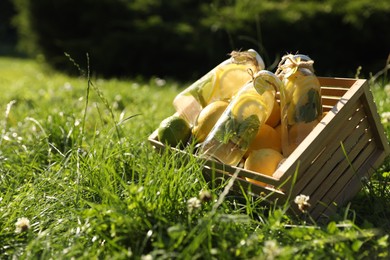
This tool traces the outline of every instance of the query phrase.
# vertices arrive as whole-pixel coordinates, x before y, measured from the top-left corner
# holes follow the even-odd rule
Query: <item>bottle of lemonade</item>
[[[274,105],[276,92],[280,88],[281,82],[272,72],[262,70],[255,74],[252,81],[250,81],[244,86],[240,90],[230,103],[211,131],[201,146],[199,152],[202,157],[215,159],[225,164],[236,166],[240,161],[248,149],[249,146],[254,139],[259,129],[265,122],[269,116]]]
[[[213,101],[222,100],[230,101],[231,99],[243,85],[251,79],[251,73],[255,73],[260,70],[264,69],[264,62],[258,53],[254,50],[251,49],[247,51],[233,51],[230,55],[231,57],[218,65],[205,75],[176,96],[173,102],[175,108],[179,115],[188,121],[192,126],[202,109]]]
[[[313,129],[321,119],[322,115],[321,86],[314,72],[313,65],[314,61],[305,55],[294,55],[290,54],[284,56],[279,64],[276,74],[282,80],[283,85],[280,91],[281,118],[282,134],[282,150],[285,157],[289,156],[303,140]]]

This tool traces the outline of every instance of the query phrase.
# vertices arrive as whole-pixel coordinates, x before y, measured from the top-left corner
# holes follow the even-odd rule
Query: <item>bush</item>
[[[293,0],[289,2],[273,0],[264,1],[260,0],[243,0],[229,6],[222,4],[214,8],[215,14],[209,16],[208,25],[227,31],[231,34],[231,38],[236,39],[236,46],[245,46],[258,44],[258,48],[270,64],[281,55],[298,52],[307,54],[316,61],[315,66],[318,74],[337,76],[353,76],[357,68],[361,66],[366,75],[370,72],[375,72],[383,68],[390,53],[390,34],[385,33],[387,25],[390,25],[390,2],[386,0],[371,1],[367,0],[341,0],[305,1]],[[250,34],[253,38],[247,38]]]
[[[201,9],[202,5],[195,1],[170,1],[164,5],[159,1],[148,1],[140,0],[134,1],[110,0],[60,0],[56,1],[46,0],[15,0],[19,9],[19,26],[21,34],[21,47],[33,54],[42,53],[50,64],[59,69],[77,70],[64,54],[66,52],[85,69],[86,53],[88,53],[91,60],[91,69],[96,72],[105,76],[128,75],[171,75],[187,77],[201,66],[211,67],[211,59],[207,56],[214,54],[209,51],[203,55],[203,51],[211,46],[213,37],[210,32],[200,25],[202,13]]]
[[[10,54],[6,52],[12,51],[12,47],[16,44],[16,30],[12,25],[12,19],[16,12],[16,11],[12,3],[12,0],[3,0],[1,1],[0,2],[0,40],[1,38],[0,45],[0,53],[1,55],[8,54]]]
[[[390,3],[385,0],[372,1],[368,0],[348,0],[299,1],[253,0],[228,1],[212,0],[208,1],[184,0],[161,1],[153,0],[102,0],[98,1],[88,0],[14,0],[18,8],[18,28],[21,48],[31,54],[42,53],[48,62],[56,68],[76,72],[76,68],[63,53],[67,53],[85,69],[86,53],[89,54],[92,71],[103,76],[131,76],[135,75],[173,77],[180,79],[195,79],[226,58],[228,53],[232,50],[252,48],[257,49],[272,69],[279,57],[288,52],[298,52],[307,54],[316,60],[317,74],[337,76],[353,76],[359,66],[363,66],[363,73],[375,72],[383,68],[389,51],[390,35],[385,32],[385,25],[390,23]]]

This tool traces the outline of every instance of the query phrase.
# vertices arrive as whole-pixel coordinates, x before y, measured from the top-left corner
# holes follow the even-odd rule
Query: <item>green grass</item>
[[[174,113],[171,103],[181,86],[174,82],[163,82],[159,79],[141,80],[106,80],[92,77],[90,84],[86,76],[70,77],[53,71],[34,61],[0,57],[0,259],[173,259],[273,259],[276,255],[283,259],[356,259],[389,258],[390,206],[390,162],[385,162],[354,200],[341,210],[339,219],[325,225],[309,224],[286,213],[287,206],[270,207],[263,201],[246,196],[241,198],[225,192],[221,186],[209,187],[201,173],[201,164],[194,158],[185,158],[179,154],[155,152],[147,140],[161,120]],[[383,82],[372,87],[380,114],[390,110],[389,96]],[[199,197],[200,190],[211,192],[211,200],[201,200],[199,207],[189,208],[187,202]],[[30,226],[25,232],[17,233],[15,223],[22,217],[29,218]],[[389,137],[390,123],[383,117],[383,122]]]

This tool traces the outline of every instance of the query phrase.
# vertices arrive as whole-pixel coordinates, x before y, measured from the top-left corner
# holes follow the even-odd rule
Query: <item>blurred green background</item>
[[[287,53],[303,53],[315,60],[315,68],[318,75],[325,76],[354,77],[361,65],[360,75],[366,77],[384,68],[390,52],[390,0],[319,0],[315,1],[275,0],[87,0],[0,0],[0,55],[15,55],[38,58],[45,61],[54,68],[72,73],[79,73],[73,63],[69,61],[69,56],[83,68],[86,68],[86,53],[89,54],[91,71],[96,75],[107,77],[155,76],[180,80],[194,80],[228,57],[229,51],[252,48],[258,51],[264,59],[269,70],[273,70],[281,56]]]

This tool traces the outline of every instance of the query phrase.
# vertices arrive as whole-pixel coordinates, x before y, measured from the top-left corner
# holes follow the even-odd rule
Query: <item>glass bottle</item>
[[[286,157],[290,155],[303,140],[314,128],[318,124],[321,119],[322,115],[321,86],[314,72],[313,65],[314,61],[305,55],[294,55],[290,54],[284,56],[278,66],[277,75],[283,83],[280,93],[282,145],[283,155]]]
[[[271,72],[263,70],[256,73],[251,81],[244,85],[230,103],[200,147],[198,154],[202,157],[215,159],[225,164],[236,166],[243,157],[252,141],[253,141],[259,129],[265,122],[269,116],[274,105],[276,93],[282,82]]]
[[[196,119],[202,109],[213,101],[222,100],[230,101],[231,99],[243,85],[251,79],[251,75],[248,71],[256,72],[264,69],[264,62],[258,53],[255,50],[251,49],[246,51],[233,51],[230,55],[231,57],[218,65],[210,71],[176,96],[173,102],[174,107],[180,116],[187,120],[190,125],[194,125]]]

